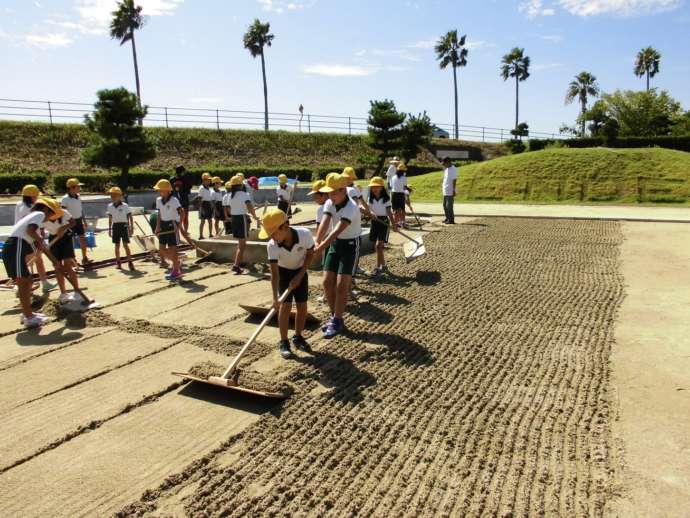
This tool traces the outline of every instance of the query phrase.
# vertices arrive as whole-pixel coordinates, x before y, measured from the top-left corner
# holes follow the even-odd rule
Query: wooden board
[[[239,308],[240,307],[249,313],[254,316],[265,317],[269,312],[271,308],[270,307],[256,306],[249,305],[239,304]],[[311,324],[319,323],[321,321],[319,319],[309,312],[307,312],[306,323]],[[290,319],[294,320],[296,317],[296,311],[292,310],[290,314]],[[276,315],[273,320],[277,319],[277,313]]]
[[[267,392],[259,391],[240,386],[227,385],[227,386],[212,382],[207,378],[202,378],[189,373],[179,372],[172,371],[171,374],[186,379],[196,382],[204,383],[210,385],[235,391],[259,397],[275,399],[285,399],[289,396],[283,393]]]

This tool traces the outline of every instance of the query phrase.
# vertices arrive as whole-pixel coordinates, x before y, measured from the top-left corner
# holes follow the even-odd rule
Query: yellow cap
[[[319,190],[326,186],[326,181],[324,180],[318,180],[312,183],[312,190],[307,194],[311,195],[319,193]]]
[[[280,183],[284,183],[287,182],[288,178],[286,174],[280,174],[278,177],[278,179]]]
[[[385,183],[382,177],[381,177],[376,176],[371,178],[369,183],[369,187],[385,187]]]
[[[223,183],[221,178],[217,176],[212,178],[212,183],[215,184],[219,183]]]
[[[400,171],[407,171],[407,168],[405,164],[403,163],[399,163],[401,164],[397,166],[397,170]]]
[[[346,177],[352,180],[356,180],[357,178],[357,174],[354,168],[350,167],[345,167],[342,173],[342,176]]]
[[[231,186],[236,186],[241,185],[243,184],[242,179],[242,178],[237,175],[236,175],[231,178],[229,183],[230,183]]]
[[[245,177],[244,173],[240,172],[239,172],[235,175],[238,176],[244,181]]]
[[[57,200],[50,198],[43,197],[38,199],[35,203],[35,205],[43,205],[48,207],[54,214],[54,219],[60,218],[64,213],[64,211],[60,205]]]
[[[168,179],[160,179],[153,188],[159,191],[168,191],[168,192],[172,191],[172,186]]]
[[[38,196],[41,194],[39,189],[36,185],[30,184],[27,185],[22,188],[22,196],[27,196],[31,197]]]
[[[115,186],[113,187],[112,187],[108,190],[108,194],[113,194],[122,195],[123,193],[121,189],[119,187]]]
[[[227,190],[230,190],[232,186],[232,184],[230,180],[226,182],[225,185],[224,185]]]
[[[325,181],[328,182],[328,179],[334,175],[338,175],[339,174],[335,172],[331,172],[326,175]]]
[[[202,181],[208,179],[209,181],[212,177],[210,173],[206,172],[207,173],[203,173],[201,177]]]
[[[281,225],[287,221],[287,216],[285,212],[279,209],[275,208],[272,209],[262,216],[261,223],[261,228],[258,235],[260,239],[268,239]]]
[[[80,186],[84,185],[83,183],[79,182],[80,181],[76,178],[71,178],[67,180],[66,185],[69,188],[76,186]]]
[[[329,175],[326,180],[326,186],[322,187],[318,192],[324,193],[328,193],[336,191],[340,189],[344,189],[347,185],[347,178],[337,173]]]

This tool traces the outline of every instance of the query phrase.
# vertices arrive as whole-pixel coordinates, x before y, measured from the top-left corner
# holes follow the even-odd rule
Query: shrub
[[[619,148],[633,148],[658,147],[683,151],[690,152],[690,136],[658,136],[654,137],[626,137],[606,138],[602,137],[574,138],[557,141],[550,139],[529,139],[529,151],[536,151],[544,149],[555,142],[560,142],[562,147],[577,148],[587,148],[605,146]]]
[[[38,185],[39,189],[44,190],[48,178],[45,173],[0,173],[0,193],[9,194],[18,194],[24,186],[28,184],[33,184]]]
[[[119,173],[114,172],[94,173],[66,172],[68,173],[57,173],[52,175],[53,185],[53,190],[57,193],[62,193],[66,192],[66,183],[68,179],[74,177],[78,178],[80,182],[84,184],[82,190],[86,192],[92,192],[97,193],[107,191],[111,186],[116,185],[119,178]]]
[[[518,154],[524,152],[526,149],[526,147],[522,140],[511,139],[511,140],[506,141],[506,145],[510,148],[511,154]]]

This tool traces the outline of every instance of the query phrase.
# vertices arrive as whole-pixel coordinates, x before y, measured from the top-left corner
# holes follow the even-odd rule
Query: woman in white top
[[[402,163],[397,166],[396,174],[392,176],[390,181],[392,194],[391,197],[392,209],[394,216],[395,224],[399,226],[404,226],[405,222],[405,214],[406,194],[409,190],[407,183],[406,171],[407,169],[406,164]]]
[[[40,190],[36,185],[28,184],[22,188],[22,200],[17,203],[15,207],[15,215],[14,222],[15,224],[31,212],[31,208],[37,200],[40,194]],[[33,262],[36,266],[37,273],[41,281],[43,293],[47,293],[57,287],[48,281],[47,275],[43,259],[40,253],[37,253]]]
[[[28,264],[28,257],[37,249],[48,257],[54,265],[56,272],[62,268],[45,244],[39,230],[47,219],[55,220],[64,214],[58,202],[51,199],[41,198],[32,206],[32,210],[15,224],[10,231],[10,236],[5,243],[3,251],[3,261],[8,277],[12,278],[17,286],[22,312],[20,320],[23,325],[28,328],[37,327],[47,323],[50,319],[42,314],[33,312],[31,306],[32,276]]]
[[[256,221],[258,219],[247,192],[243,190],[243,183],[242,178],[236,175],[230,181],[230,190],[228,204],[231,216],[232,235],[239,242],[236,250],[235,261],[232,270],[235,274],[239,274],[243,273],[241,266],[244,251],[246,247],[246,242],[249,232],[249,226],[247,222],[247,214],[250,213]]]

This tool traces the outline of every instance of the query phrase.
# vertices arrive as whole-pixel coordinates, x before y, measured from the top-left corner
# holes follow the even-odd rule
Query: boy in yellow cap
[[[362,195],[361,190],[356,186],[355,182],[357,178],[356,170],[352,167],[345,167],[343,171],[342,176],[346,178],[347,182],[347,191],[348,195],[359,207],[362,210],[368,215],[368,217],[373,219],[372,211]],[[367,273],[359,267],[357,263],[355,271],[356,274],[363,274]],[[361,236],[360,239],[360,248],[361,246]],[[354,280],[353,282],[353,289],[354,287]]]
[[[277,208],[281,210],[289,216],[287,217],[291,216],[291,201],[290,188],[288,184],[288,178],[286,174],[281,174],[278,176],[279,184],[276,191],[277,193]]]
[[[182,211],[183,210],[178,199],[172,196],[172,184],[166,179],[160,179],[154,187],[160,194],[156,201],[156,208],[158,212],[155,233],[158,237],[160,249],[159,251],[160,255],[168,260],[172,263],[172,269],[165,277],[169,280],[173,281],[182,277],[180,262],[177,252],[178,240],[178,234]]]
[[[77,264],[75,258],[75,253],[73,245],[73,237],[72,228],[74,228],[75,222],[72,216],[68,211],[63,209],[63,213],[59,218],[45,220],[42,227],[48,231],[49,249],[53,255],[60,264],[62,268],[55,271],[60,291],[58,302],[62,304],[75,300],[79,300],[77,292],[70,293],[67,291],[66,278],[70,279],[72,288],[79,289],[78,277],[76,271]]]
[[[108,192],[111,197],[111,203],[107,205],[106,213],[109,219],[109,234],[115,247],[116,265],[116,269],[122,269],[120,255],[120,243],[123,243],[126,254],[130,272],[135,270],[131,255],[131,251],[129,246],[130,238],[133,234],[133,221],[132,212],[127,203],[122,201],[123,191],[118,187],[112,187]]]
[[[307,194],[313,197],[314,202],[318,205],[315,219],[317,226],[320,224],[323,219],[324,210],[324,206],[328,198],[328,194],[320,192],[320,188],[321,189],[326,186],[326,180],[318,180],[312,183],[312,190]]]
[[[393,215],[391,207],[391,199],[385,187],[386,183],[382,177],[374,177],[370,179],[369,188],[369,195],[368,204],[374,216],[371,221],[369,238],[374,243],[377,257],[377,265],[372,272],[373,277],[388,271],[385,263],[384,246],[388,241],[390,228],[397,232],[397,228],[393,222]]]
[[[407,168],[404,163],[400,163],[397,167],[396,174],[391,177],[390,186],[391,184],[391,196],[392,208],[395,218],[395,224],[400,227],[405,226],[405,212],[406,198],[409,191],[406,174]]]
[[[61,200],[61,206],[71,214],[75,221],[75,225],[72,230],[74,234],[78,236],[82,255],[82,264],[86,269],[93,261],[87,257],[87,242],[85,234],[86,225],[80,191],[82,185],[77,178],[71,178],[66,181],[67,192]]]
[[[347,195],[347,179],[338,173],[327,176],[326,187],[321,188],[320,192],[328,194],[329,198],[324,207],[324,217],[317,232],[315,255],[326,251],[324,262],[324,290],[332,316],[323,327],[325,338],[333,338],[345,329],[343,315],[350,292],[352,277],[355,272],[359,254],[359,238],[361,231],[361,218],[359,208]]]
[[[295,333],[292,338],[292,344],[300,350],[311,353],[311,348],[302,335],[306,324],[308,293],[308,275],[307,270],[313,259],[315,242],[309,229],[302,227],[290,227],[286,213],[279,209],[272,209],[263,216],[259,235],[261,239],[271,238],[267,245],[267,251],[271,274],[271,281],[274,305],[278,311],[280,336],[279,350],[282,357],[288,360],[292,355],[288,339],[289,321],[293,300],[296,305]],[[288,288],[291,292],[282,303],[278,299]]]
[[[30,212],[22,218],[12,227],[3,249],[3,261],[8,277],[12,278],[17,286],[22,311],[20,322],[27,328],[40,327],[51,320],[41,313],[33,312],[31,305],[31,295],[33,280],[27,262],[27,257],[37,250],[46,255],[54,265],[56,272],[61,270],[61,265],[45,245],[39,230],[47,220],[54,220],[62,216],[64,212],[57,201],[47,198],[39,198],[34,204]]]
[[[221,225],[224,221],[224,211],[222,203],[225,192],[222,190],[223,182],[221,178],[217,176],[212,178],[212,190],[213,212],[215,227],[215,235],[219,237]]]
[[[236,250],[235,261],[232,270],[235,274],[239,274],[243,273],[242,266],[243,256],[249,231],[248,214],[251,214],[256,221],[257,219],[254,207],[251,202],[248,194],[244,189],[242,179],[238,176],[233,176],[230,181],[230,188],[228,206],[231,216],[232,236],[237,239],[238,245]]]
[[[232,235],[232,217],[230,207],[231,193],[232,185],[231,181],[225,182],[225,193],[222,201],[224,221],[224,231],[225,235]]]
[[[198,199],[200,200],[199,209],[199,239],[204,239],[203,229],[206,222],[208,222],[209,237],[213,236],[212,220],[214,211],[213,198],[213,193],[211,187],[210,188],[212,178],[209,173],[202,173],[202,184],[198,190]]]
[[[31,212],[31,208],[41,194],[39,189],[36,185],[28,184],[23,187],[22,192],[22,200],[17,203],[15,207],[15,212],[14,223],[16,223]],[[40,253],[35,255],[34,263],[40,280],[42,285],[43,293],[47,293],[56,288],[55,284],[49,282],[45,268],[44,262]]]

